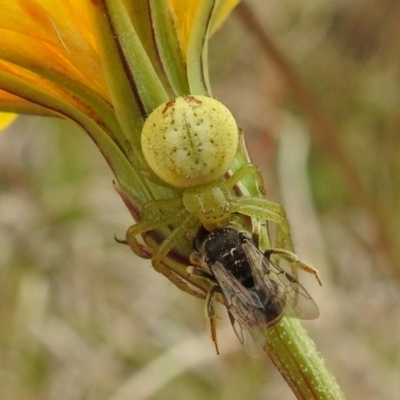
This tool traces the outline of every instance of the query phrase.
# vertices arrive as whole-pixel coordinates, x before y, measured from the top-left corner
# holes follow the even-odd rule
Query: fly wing
[[[266,339],[265,334],[267,327],[265,318],[263,305],[255,292],[246,288],[220,263],[217,262],[212,265],[212,269],[219,286],[222,291],[225,303],[232,326],[239,340],[244,346],[248,354],[254,358],[260,356],[265,346]]]
[[[258,248],[250,239],[241,244],[251,267],[256,288],[279,307],[283,310],[286,316],[301,319],[316,319],[319,315],[319,308],[305,288],[288,272],[287,272],[275,262],[271,260],[263,253]]]
[[[285,292],[287,296],[287,302],[285,312],[285,316],[292,317],[304,320],[318,318],[320,313],[317,305],[305,288],[290,274],[287,272],[276,263],[266,257],[265,258],[268,262],[270,273],[269,275],[276,277],[285,289]]]

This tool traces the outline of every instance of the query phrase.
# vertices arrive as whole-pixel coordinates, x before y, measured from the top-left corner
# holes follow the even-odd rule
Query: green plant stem
[[[299,320],[285,318],[275,326],[268,329],[267,334],[267,342],[266,351],[268,355],[290,387],[298,399],[305,400],[341,400],[345,399],[344,395],[333,376],[327,368],[323,359],[305,330]]]

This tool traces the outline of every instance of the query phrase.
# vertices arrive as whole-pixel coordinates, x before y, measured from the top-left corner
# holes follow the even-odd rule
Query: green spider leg
[[[147,255],[143,256],[142,246],[136,238],[136,235],[140,235],[147,232],[171,224],[176,223],[181,219],[180,213],[176,214],[170,214],[163,217],[151,220],[143,221],[129,227],[126,235],[126,239],[127,243],[131,248],[136,255],[143,258],[148,258]]]
[[[142,220],[146,221],[151,218],[151,214],[154,210],[155,211],[159,212],[161,209],[161,211],[165,209],[173,209],[182,208],[183,206],[182,197],[176,197],[178,198],[174,198],[155,200],[151,201],[143,206],[142,211]]]
[[[287,220],[285,210],[280,204],[266,200],[266,199],[246,197],[242,197],[235,199],[235,202],[232,206],[234,212],[242,214],[259,219],[270,221],[276,223],[276,247],[287,249],[291,251],[293,250],[293,244],[291,238],[290,226]]]
[[[192,215],[185,210],[178,213],[178,221],[181,222],[183,218],[184,220],[162,243],[155,253],[152,258],[153,266],[157,270],[158,266],[162,264],[162,260],[186,235],[193,226],[196,225],[197,217],[198,216]]]
[[[276,223],[276,248],[267,250],[266,254],[271,255],[275,255],[289,262],[291,266],[292,270],[295,275],[297,270],[303,270],[314,275],[320,285],[322,284],[318,271],[303,261],[295,254],[291,236],[290,226],[287,219],[285,210],[280,204],[261,198],[255,198],[247,196],[235,197],[232,206],[232,212],[243,214],[258,219],[270,221]],[[230,178],[226,182],[227,187],[231,189],[235,185],[247,174],[251,173],[257,182],[259,187],[264,194],[263,187],[262,176],[256,167],[250,163],[243,166]]]
[[[226,185],[228,189],[232,189],[243,177],[249,174],[253,175],[254,178],[257,183],[260,190],[264,195],[264,191],[262,178],[261,174],[256,166],[250,163],[249,163],[242,166],[230,177],[225,181],[225,185]]]
[[[172,212],[162,217],[154,217],[151,220],[151,212],[155,210],[176,208],[180,206],[182,202],[180,198],[157,200],[147,204],[142,211],[142,221],[130,227],[127,232],[126,237],[126,241],[136,255],[143,258],[149,258],[144,246],[137,240],[136,236],[155,229],[161,228],[170,224],[180,224],[161,244],[152,256],[152,264],[155,270],[165,276],[178,287],[199,297],[199,293],[190,288],[185,280],[179,275],[165,266],[162,262],[163,258],[173,249],[190,230],[199,228],[199,224],[196,225],[197,217],[191,214],[186,210],[182,210],[178,212]]]
[[[126,241],[136,255],[142,258],[149,258],[143,251],[143,245],[140,244],[136,238],[136,235],[140,235],[152,230],[156,229],[179,222],[182,214],[171,211],[162,216],[159,216],[159,211],[182,208],[182,198],[173,198],[169,199],[164,199],[151,201],[143,206],[142,211],[141,221],[129,227],[126,236]],[[153,211],[157,211],[158,215],[152,215]]]
[[[276,249],[270,249],[265,252],[268,258],[271,256],[275,255],[287,261],[292,265],[292,269],[299,269],[314,275],[320,286],[322,286],[322,282],[320,278],[318,270],[312,267],[305,262],[300,259],[296,254],[291,252],[284,249],[274,248]]]
[[[264,198],[258,198],[247,196],[241,197],[233,197],[232,212],[238,213],[259,219],[273,222],[277,225],[276,240],[277,247],[293,250],[293,245],[291,239],[290,227],[286,217],[286,213],[284,209],[280,204],[267,200]],[[262,177],[259,171],[255,165],[249,163],[244,165],[235,172],[226,182],[227,189],[232,189],[246,174],[252,174],[260,190],[264,194]]]

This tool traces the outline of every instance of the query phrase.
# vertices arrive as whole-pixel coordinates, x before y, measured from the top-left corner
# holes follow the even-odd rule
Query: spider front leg
[[[177,223],[179,221],[180,225],[162,242],[160,246],[155,253],[152,258],[153,267],[157,270],[162,263],[163,258],[183,239],[197,221],[197,217],[189,213],[185,210],[183,210],[174,216]]]
[[[151,215],[152,211],[156,210],[158,211],[174,209],[182,205],[182,201],[181,198],[173,198],[169,199],[155,200],[144,205],[141,211],[141,221],[129,228],[126,235],[126,242],[131,248],[135,254],[142,258],[150,258],[149,256],[147,247],[140,244],[136,238],[136,235],[139,235],[151,230],[159,228],[174,222],[177,218],[175,214],[169,213],[164,217],[152,217]]]
[[[258,169],[255,165],[249,163],[240,167],[231,177],[227,179],[225,183],[228,189],[232,189],[243,177],[249,174],[251,174],[257,184],[259,189],[263,195],[265,194],[262,177]]]
[[[275,223],[277,227],[276,234],[276,247],[287,249],[293,252],[293,244],[291,238],[290,227],[286,217],[286,213],[284,209],[280,204],[261,198],[241,197],[236,197],[234,207],[233,205],[234,212],[241,213],[258,219],[270,221]]]
[[[127,244],[131,247],[135,254],[144,258],[148,258],[148,250],[144,253],[143,249],[148,249],[138,242],[136,235],[141,235],[151,230],[158,229],[170,224],[180,225],[166,238],[154,252],[151,258],[153,267],[156,271],[162,274],[180,289],[198,297],[199,293],[188,286],[187,281],[177,272],[172,269],[167,267],[163,261],[164,257],[170,252],[196,223],[197,218],[192,215],[188,215],[187,210],[181,210],[180,212],[167,215],[164,217],[154,220],[144,220],[130,227],[127,233],[126,240]]]
[[[277,246],[293,250],[293,245],[291,240],[290,227],[286,218],[286,213],[282,206],[277,203],[272,202],[265,199],[247,196],[235,198],[234,212],[241,213],[256,218],[271,221],[277,224],[277,231],[276,238]],[[262,177],[258,169],[255,165],[248,163],[239,168],[225,183],[229,189],[233,188],[245,175],[251,174],[256,182],[259,189],[263,195],[264,191]]]
[[[135,254],[142,258],[148,258],[148,251],[144,252],[144,246],[137,241],[136,236],[147,232],[152,230],[157,229],[172,223],[177,222],[178,216],[175,214],[169,215],[158,219],[152,220],[144,220],[129,227],[126,236],[126,241],[127,243]]]
[[[183,207],[182,197],[179,197],[175,198],[171,198],[167,199],[155,200],[151,201],[143,206],[142,211],[142,220],[147,220],[150,218],[152,211],[159,211],[157,212],[167,209],[167,210],[181,208]]]

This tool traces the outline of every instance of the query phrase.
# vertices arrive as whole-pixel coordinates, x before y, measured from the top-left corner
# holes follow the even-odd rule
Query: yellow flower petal
[[[213,18],[211,22],[210,32],[211,34],[215,32],[225,20],[233,9],[240,1],[241,0],[223,0],[225,1],[220,1],[218,2],[214,11]]]
[[[171,6],[176,16],[177,27],[181,41],[184,54],[186,54],[187,46],[191,32],[191,28],[193,25],[193,21],[196,16],[198,9],[204,6],[210,0],[169,0]],[[210,33],[213,33],[222,23],[233,9],[239,2],[241,0],[216,0],[216,3],[213,14],[210,27]]]
[[[8,113],[0,113],[0,131],[3,130],[9,126],[15,119],[17,115],[16,114]]]

